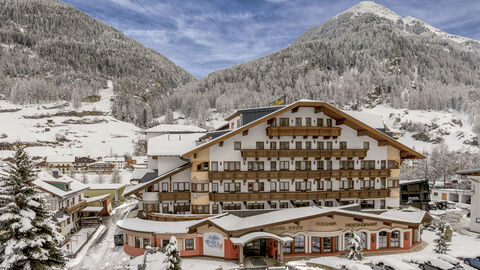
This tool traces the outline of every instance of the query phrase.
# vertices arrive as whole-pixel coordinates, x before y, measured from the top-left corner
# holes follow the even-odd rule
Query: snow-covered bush
[[[178,248],[177,241],[177,240],[173,235],[170,239],[169,243],[166,248],[166,258],[164,262],[167,266],[167,270],[181,270],[181,263],[180,252]]]
[[[357,233],[356,233],[352,228],[350,234],[352,235],[347,244],[347,248],[348,252],[347,258],[351,260],[362,260],[363,258],[363,249],[361,243],[361,239]]]
[[[447,231],[447,226],[443,218],[438,223],[436,235],[439,237],[433,241],[435,245],[434,251],[439,254],[446,254],[449,250],[448,246],[449,247]]]

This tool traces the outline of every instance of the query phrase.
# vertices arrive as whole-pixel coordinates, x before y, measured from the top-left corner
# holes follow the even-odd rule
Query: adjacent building
[[[89,173],[98,174],[111,174],[115,169],[115,165],[111,163],[103,161],[98,161],[88,165],[88,171]]]
[[[104,195],[110,195],[110,200],[113,205],[117,205],[121,202],[123,201],[122,193],[123,193],[127,185],[126,183],[108,183],[106,184],[89,184],[89,189],[85,191],[85,196],[91,198]]]
[[[227,129],[207,133],[167,134],[151,137],[148,141],[148,168],[158,175],[126,189],[123,196],[136,196],[140,201],[139,207],[153,220],[164,214],[202,214],[211,215],[238,210],[279,209],[312,206],[338,207],[343,205],[358,204],[364,209],[383,209],[399,207],[400,201],[400,189],[399,184],[400,164],[407,159],[423,159],[423,155],[397,141],[378,116],[363,113],[342,111],[324,102],[302,100],[286,106],[246,109],[240,110],[228,117]]]
[[[73,156],[48,156],[46,160],[47,165],[48,169],[52,171],[53,170],[55,169],[59,171],[63,174],[70,174],[72,171],[74,167],[75,157]]]
[[[472,194],[471,198],[470,219],[470,230],[475,232],[480,233],[480,169],[473,169],[471,170],[466,170],[458,171],[457,174],[462,175],[468,177],[471,181],[471,188]]]
[[[419,209],[425,210],[429,210],[430,197],[430,193],[429,182],[427,179],[419,179],[415,180],[400,180],[400,205],[407,205],[415,207]]]
[[[91,164],[96,162],[96,160],[88,157],[75,157],[74,166],[74,171],[77,173],[83,173],[88,172],[88,166]]]
[[[125,169],[126,161],[125,162],[125,157],[105,157],[104,159],[103,157],[103,162],[110,163],[114,165],[114,169],[120,171]]]
[[[145,133],[147,141],[151,138],[166,134],[183,134],[200,133],[204,133],[207,131],[204,129],[196,126],[190,125],[185,125],[165,124],[161,124],[154,127],[144,130],[144,135]]]
[[[64,237],[68,238],[71,233],[79,229],[80,225],[80,219],[82,216],[82,209],[86,207],[86,201],[84,197],[84,192],[88,187],[82,183],[77,181],[66,175],[62,175],[57,171],[55,170],[51,172],[39,172],[37,175],[37,179],[33,182],[41,191],[46,193],[46,200],[48,210],[54,213],[54,220],[60,228],[60,232]]]

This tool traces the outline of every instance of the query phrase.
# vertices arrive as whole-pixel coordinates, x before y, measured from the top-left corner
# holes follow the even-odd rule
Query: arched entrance
[[[293,240],[290,236],[278,236],[274,234],[263,232],[251,232],[253,233],[248,233],[239,237],[234,237],[230,238],[230,239],[234,245],[238,245],[240,247],[239,258],[240,264],[243,264],[244,258],[246,256],[265,256],[269,255],[273,257],[275,253],[273,251],[274,248],[277,252],[278,257],[282,262],[283,258],[283,248],[284,244]]]

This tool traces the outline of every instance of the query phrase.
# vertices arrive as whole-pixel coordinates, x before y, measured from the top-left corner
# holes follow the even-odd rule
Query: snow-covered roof
[[[37,173],[37,179],[47,182],[51,182],[64,183],[68,184],[74,181],[74,179],[68,176],[69,175],[63,175],[59,173],[59,175],[58,177],[54,177],[50,172],[46,172],[45,171]]]
[[[102,211],[103,209],[103,207],[88,206],[84,208],[80,211],[83,212],[92,212],[97,213]]]
[[[413,180],[400,180],[399,183],[401,185],[415,184],[417,183],[428,182],[428,180],[426,179],[415,179]]]
[[[155,173],[155,170],[151,169],[139,168],[135,168],[132,173],[131,179],[141,179],[146,175],[144,174],[151,173]]]
[[[147,154],[150,156],[154,155],[157,156],[179,156],[188,151],[195,148],[197,146],[196,141],[205,134],[203,133],[192,133],[190,134],[166,134],[156,137],[149,139],[148,143],[148,147]]]
[[[137,164],[146,164],[148,160],[148,156],[132,156],[132,160],[135,160]]]
[[[76,193],[84,190],[88,188],[88,186],[65,175],[61,176],[67,179],[65,183],[69,183],[70,190],[65,191],[53,185],[46,182],[47,181],[58,182],[57,180],[61,178],[56,178],[48,172],[41,172],[37,174],[37,179],[32,183],[41,189],[45,191],[53,194],[60,197],[64,198]]]
[[[109,194],[102,194],[104,195],[94,196],[96,197],[85,198],[87,203],[93,202],[101,200],[103,200],[111,195]]]
[[[190,125],[185,125],[165,124],[160,124],[160,125],[144,130],[145,133],[177,133],[181,132],[190,133],[202,133],[206,132],[206,130],[202,128],[196,126]]]
[[[71,163],[75,162],[75,157],[73,156],[48,156],[46,160],[49,163],[56,163],[54,162],[62,163],[66,163],[71,162]]]
[[[128,184],[124,183],[108,183],[106,184],[90,184],[88,185],[89,189],[94,190],[116,190],[121,189],[121,188],[126,186]]]
[[[183,221],[169,222],[168,221],[164,222],[158,221],[148,220],[136,218],[130,218],[128,219],[124,219],[117,222],[117,226],[123,229],[132,231],[143,232],[148,232],[162,234],[179,234],[188,233],[189,227],[190,227],[204,220]]]
[[[125,162],[125,158],[123,157],[106,157],[102,159],[104,160],[102,161],[109,162]]]
[[[345,113],[370,126],[373,128],[380,129],[382,129],[386,126],[384,126],[384,122],[381,115],[376,114],[374,113],[357,111],[343,110],[341,110]]]
[[[54,221],[58,223],[60,223],[67,220],[70,216],[66,214],[63,210],[59,210],[61,211],[56,212],[53,216]]]

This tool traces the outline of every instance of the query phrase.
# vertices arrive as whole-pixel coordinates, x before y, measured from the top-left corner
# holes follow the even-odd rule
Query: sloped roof
[[[189,134],[166,134],[162,135],[149,139],[148,144],[147,154],[150,156],[181,156],[185,152],[195,148],[197,146],[196,142],[205,134],[203,133],[193,133]]]
[[[48,156],[46,160],[46,161],[50,163],[53,162],[62,162],[66,163],[71,162],[71,163],[75,162],[75,157],[73,156]]]
[[[101,195],[93,197],[85,198],[87,203],[93,202],[101,200],[103,201],[106,197],[107,198],[111,196],[111,194],[105,194]]]
[[[58,178],[52,177],[54,176],[46,172],[42,172],[38,174],[37,179],[32,183],[45,192],[48,192],[56,196],[64,198],[81,191],[86,190],[88,186],[65,175],[63,177],[71,179],[67,182],[70,186],[70,190],[65,191],[53,185],[46,182],[47,181],[57,182]]]
[[[201,133],[206,132],[206,130],[202,128],[192,125],[188,125],[168,124],[161,124],[154,127],[144,130],[145,133]]]
[[[127,218],[129,219],[124,219],[117,222],[117,226],[123,229],[131,231],[144,232],[148,232],[160,234],[177,234],[188,233],[190,227],[202,221],[202,220],[185,221],[167,222],[156,221],[137,218]]]
[[[369,136],[379,141],[383,141],[389,145],[400,150],[402,158],[418,158],[422,159],[426,157],[412,149],[373,127],[368,125],[348,114],[325,102],[308,100],[300,100],[262,117],[246,125],[240,127],[201,145],[183,154],[182,157],[186,158],[191,155],[242,132],[259,124],[275,117],[291,109],[299,107],[313,107],[317,108],[325,114],[336,120],[343,120],[343,123],[348,126],[357,130],[365,131],[367,136]]]
[[[128,185],[125,183],[107,183],[105,184],[89,184],[88,187],[89,189],[94,190],[118,190]]]

